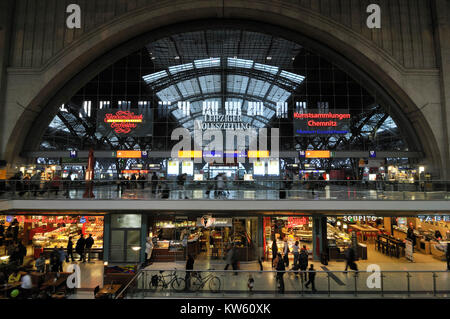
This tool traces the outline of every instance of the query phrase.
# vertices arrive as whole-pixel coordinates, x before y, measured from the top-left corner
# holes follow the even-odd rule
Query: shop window
[[[111,227],[114,228],[141,228],[141,215],[137,214],[113,214],[111,218]]]

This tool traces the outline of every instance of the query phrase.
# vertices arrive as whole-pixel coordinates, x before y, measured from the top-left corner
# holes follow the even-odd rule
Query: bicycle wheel
[[[210,288],[211,292],[216,293],[220,292],[221,282],[219,278],[217,277],[212,277],[209,282],[209,290]]]
[[[172,289],[173,289],[178,292],[183,291],[185,288],[185,281],[184,279],[180,277],[177,277],[172,281],[171,285]]]
[[[203,281],[198,277],[196,276],[192,276],[191,278],[191,282],[190,289],[193,291],[197,291],[201,289],[203,285]]]

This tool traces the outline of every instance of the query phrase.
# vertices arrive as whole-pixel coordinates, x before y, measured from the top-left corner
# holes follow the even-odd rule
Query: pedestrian
[[[235,246],[236,245],[233,245],[231,258],[232,266],[233,270],[238,270],[239,267],[238,266],[239,261],[237,253]],[[236,272],[235,271],[234,275],[238,275],[238,273]]]
[[[67,252],[66,262],[69,262],[69,256],[71,257],[71,261],[74,262],[73,251],[73,246],[72,237],[70,236],[68,240],[67,247],[66,246]]]
[[[151,264],[151,260],[153,248],[154,247],[151,236],[147,238],[145,253],[145,257],[146,265],[147,265]]]
[[[299,268],[301,272],[300,276],[302,281],[306,281],[307,280],[307,276],[306,272],[308,265],[308,254],[307,250],[302,249],[299,256]]]
[[[31,188],[33,192],[33,196],[36,197],[37,195],[37,193],[40,187],[41,177],[42,172],[38,171],[31,177]]]
[[[186,195],[185,186],[186,176],[188,175],[184,174],[180,174],[182,175],[178,175],[177,180],[177,184],[179,189],[178,198],[181,199],[188,199]]]
[[[347,269],[349,268],[356,271],[358,270],[355,262],[356,258],[356,254],[354,249],[350,244],[345,253],[344,253],[346,261],[346,265],[344,273],[347,274]]]
[[[311,283],[312,288],[312,292],[314,293],[316,292],[315,285],[315,280],[316,272],[313,264],[311,264],[309,269],[308,272],[309,277],[308,275],[309,280],[308,281],[305,285],[306,288],[310,288],[308,287]]]
[[[27,250],[25,246],[23,244],[21,240],[19,240],[18,243],[17,247],[18,253],[18,261],[19,265],[22,265],[24,260],[24,258],[27,254]]]
[[[293,266],[293,267],[297,268],[299,259],[299,241],[296,241],[292,249],[294,257]]]
[[[37,270],[37,272],[42,273],[46,272],[45,271],[45,264],[46,260],[44,255],[42,254],[36,259],[35,264],[35,266]]]
[[[287,268],[289,265],[289,249],[287,237],[285,237],[284,242],[283,255],[283,259]]]
[[[94,244],[94,240],[91,233],[90,235],[89,233],[89,237],[85,239],[85,252],[88,256],[88,262],[90,262],[91,258],[91,251],[92,247]]]
[[[193,270],[195,260],[193,256],[190,254],[188,254],[186,265],[185,284],[185,290],[189,290],[190,288],[190,284],[191,274]]]
[[[79,261],[85,262],[85,256],[84,252],[85,246],[85,240],[83,235],[82,233],[76,244],[75,250],[78,255],[79,253],[80,258]]]
[[[18,238],[19,228],[19,223],[17,219],[15,217],[14,219],[10,226],[12,233],[14,242],[15,240],[16,242]]]
[[[63,264],[64,262],[67,258],[68,257],[63,247],[61,246],[58,251],[59,257],[58,271],[63,272]]]
[[[151,192],[153,197],[155,197],[158,183],[158,177],[156,173],[157,172],[153,172],[152,176],[151,177]]]
[[[283,294],[284,294],[285,289],[284,280],[285,267],[285,263],[281,255],[282,254],[278,254],[278,260],[276,268],[277,274],[277,281],[279,284],[279,292]]]
[[[224,270],[228,270],[228,268],[231,264],[232,266],[232,262],[234,251],[234,247],[233,247],[229,249],[227,253],[225,258],[226,264],[225,268],[224,269]]]
[[[272,265],[274,264],[274,260],[277,258],[278,254],[278,249],[277,245],[276,238],[273,239],[272,248]],[[275,266],[271,267],[274,268],[275,268]]]
[[[59,270],[59,264],[60,256],[57,248],[55,247],[53,251],[51,252],[50,257],[51,272],[58,272]]]
[[[28,270],[24,270],[23,268],[23,271],[25,271],[25,275],[21,278],[21,285],[20,287],[22,298],[26,299],[32,296],[32,280]]]
[[[447,263],[447,271],[450,271],[450,243],[447,243],[446,255]]]
[[[414,253],[414,249],[416,244],[416,236],[414,232],[414,229],[412,225],[411,224],[408,228],[407,233],[407,239],[409,239],[412,241],[413,251]]]
[[[4,236],[4,232],[5,230],[4,225],[4,221],[0,221],[0,246],[3,246]]]

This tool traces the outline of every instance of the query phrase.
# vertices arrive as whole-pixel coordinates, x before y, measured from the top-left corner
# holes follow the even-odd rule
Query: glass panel
[[[110,260],[113,262],[123,262],[124,260],[124,239],[125,231],[123,230],[112,230],[111,233],[111,237],[110,256],[111,256]]]
[[[114,228],[140,228],[141,226],[141,215],[139,214],[113,214],[111,218],[111,227]]]
[[[137,262],[139,261],[140,249],[138,249],[138,247],[140,248],[140,230],[131,230],[127,231],[127,248],[126,257],[127,255],[126,261],[129,262]]]

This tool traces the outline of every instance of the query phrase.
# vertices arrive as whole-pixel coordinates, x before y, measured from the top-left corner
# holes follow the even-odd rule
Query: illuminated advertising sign
[[[288,217],[288,223],[287,228],[291,228],[299,226],[308,225],[309,223],[309,217]]]
[[[178,151],[178,158],[202,158],[202,151]]]
[[[294,135],[297,136],[326,135],[340,135],[349,133],[349,124],[351,117],[347,110],[335,110],[335,112],[322,113],[318,110],[311,110],[310,112],[304,113],[299,113],[295,112],[293,117],[294,119]]]
[[[139,137],[152,136],[152,128],[153,122],[151,110],[145,110],[131,109],[126,111],[115,109],[101,109],[97,111],[97,132],[105,136],[113,134],[120,136],[132,136]]]
[[[186,175],[192,176],[194,172],[194,165],[193,161],[183,161],[182,164],[182,174],[188,174]]]
[[[279,176],[280,172],[279,167],[279,161],[277,160],[270,160],[268,163],[268,175],[277,176]]]
[[[250,151],[249,149],[248,154],[248,158],[268,158],[269,156],[269,151]]]
[[[177,161],[168,161],[167,174],[171,176],[178,176],[179,174],[179,162]]]
[[[259,176],[264,176],[265,174],[265,162],[259,161],[255,161],[253,164],[254,171],[253,174]]]

